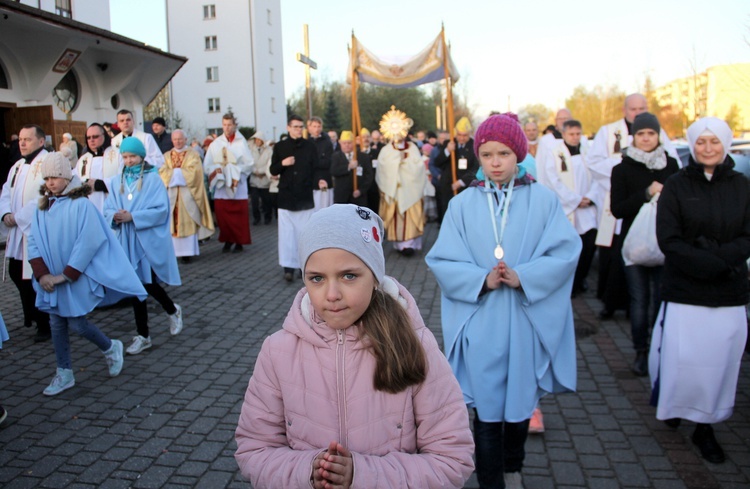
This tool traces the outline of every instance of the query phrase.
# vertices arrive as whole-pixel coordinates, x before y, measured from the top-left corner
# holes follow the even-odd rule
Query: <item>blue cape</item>
[[[114,176],[110,181],[111,190],[104,205],[104,218],[110,225],[142,282],[148,284],[152,282],[151,269],[160,281],[172,285],[181,285],[180,277],[169,227],[169,219],[170,205],[167,191],[159,175],[154,171],[148,171],[143,174],[141,190],[137,190],[137,180],[130,191],[128,183],[124,183],[124,192],[120,193],[122,174]],[[113,219],[115,213],[120,210],[127,210],[133,215],[133,221],[116,225]],[[132,194],[132,201],[126,198]]]
[[[73,198],[61,197],[54,200],[53,205],[47,210],[36,209],[32,223],[32,230],[28,238],[29,259],[41,257],[52,275],[60,275],[68,265],[83,273],[76,281],[58,284],[52,292],[46,292],[34,279],[33,284],[36,291],[36,306],[41,310],[65,317],[77,317],[85,315],[98,306],[112,304],[126,297],[135,296],[144,301],[147,294],[119,244],[94,204],[85,197]]]
[[[446,355],[463,390],[466,404],[477,409],[480,420],[488,422],[518,422],[529,419],[540,397],[546,393],[572,391],[576,385],[576,361],[574,327],[570,296],[573,278],[581,248],[581,240],[564,214],[556,196],[547,188],[526,178],[516,180],[502,245],[505,252],[504,261],[517,272],[521,283],[520,290],[502,286],[479,297],[487,275],[498,262],[494,255],[496,244],[486,193],[496,194],[499,190],[474,185],[452,199],[445,215],[437,241],[426,256],[427,264],[435,275],[442,291],[442,322]],[[499,234],[501,214],[496,200],[494,210]]]

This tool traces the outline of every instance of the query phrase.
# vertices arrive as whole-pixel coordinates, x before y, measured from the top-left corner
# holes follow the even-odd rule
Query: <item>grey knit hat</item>
[[[70,160],[61,153],[59,152],[53,152],[46,155],[41,165],[41,173],[43,178],[53,177],[57,177],[69,180],[73,178]]]
[[[364,262],[373,273],[378,283],[382,283],[385,273],[385,262],[383,250],[383,223],[380,217],[372,210],[351,204],[335,204],[314,213],[301,232],[298,249],[299,261],[302,266],[303,272],[310,255],[319,250],[329,248],[338,248],[352,253]]]

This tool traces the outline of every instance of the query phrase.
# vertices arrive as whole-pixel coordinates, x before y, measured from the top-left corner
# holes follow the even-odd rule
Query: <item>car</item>
[[[730,152],[730,156],[733,160],[735,164],[735,170],[743,174],[750,179],[750,141],[744,140],[734,140]],[[690,154],[689,146],[686,143],[673,143],[683,167],[688,165]]]

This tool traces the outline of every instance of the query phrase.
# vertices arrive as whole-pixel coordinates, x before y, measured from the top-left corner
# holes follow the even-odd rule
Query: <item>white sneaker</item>
[[[182,331],[183,327],[183,319],[181,306],[175,304],[176,311],[173,315],[168,315],[170,322],[170,331],[171,335],[177,335]]]
[[[146,338],[138,335],[133,338],[132,344],[128,347],[126,351],[128,354],[135,355],[140,353],[144,350],[150,348],[152,344],[150,337]]]
[[[506,489],[523,489],[522,477],[520,472],[508,472],[504,474],[504,480]]]
[[[72,369],[66,369],[58,368],[55,376],[52,380],[50,384],[43,392],[44,395],[51,396],[57,395],[67,389],[71,388],[75,385],[75,381]]]
[[[113,340],[110,349],[104,353],[109,369],[109,373],[111,377],[115,377],[120,374],[123,366],[123,345],[121,341],[117,340]]]

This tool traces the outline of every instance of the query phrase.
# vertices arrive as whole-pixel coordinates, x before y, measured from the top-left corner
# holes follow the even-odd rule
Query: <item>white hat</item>
[[[52,152],[45,157],[41,165],[41,169],[42,177],[45,178],[55,177],[70,180],[73,178],[70,160],[64,156],[61,152]]]
[[[693,159],[697,162],[694,150],[695,143],[704,132],[708,132],[716,136],[722,142],[725,160],[728,154],[733,140],[733,135],[732,131],[724,120],[714,117],[706,117],[699,119],[689,126],[687,133],[687,137],[689,144],[689,149]]]

